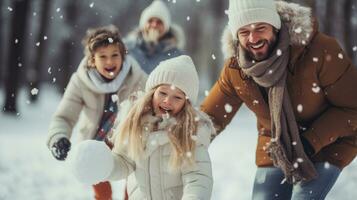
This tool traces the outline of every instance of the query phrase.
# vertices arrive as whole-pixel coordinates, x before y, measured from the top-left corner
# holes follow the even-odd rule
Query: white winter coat
[[[49,132],[47,139],[47,144],[49,148],[61,137],[71,138],[73,128],[78,120],[79,132],[80,134],[79,141],[93,138],[97,130],[104,108],[105,94],[95,87],[93,83],[90,79],[87,73],[88,69],[86,61],[88,59],[84,58],[81,62],[77,70],[72,76],[67,86],[63,97],[55,113],[54,114],[50,123]],[[117,93],[118,98],[117,103],[119,109],[119,104],[125,100],[132,93],[144,88],[147,77],[146,73],[142,70],[135,60],[129,56],[125,57],[131,64],[131,68],[123,83],[120,87]]]
[[[213,182],[212,177],[211,163],[208,151],[208,147],[211,135],[214,134],[214,129],[210,120],[201,112],[197,111],[200,118],[199,124],[197,132],[197,136],[195,152],[191,152],[195,157],[195,167],[181,167],[176,173],[169,169],[169,162],[170,156],[173,150],[165,129],[170,124],[165,121],[159,123],[158,131],[152,131],[146,135],[144,141],[146,145],[144,158],[138,162],[131,160],[125,153],[114,146],[112,153],[115,162],[115,166],[108,180],[117,180],[127,178],[127,189],[130,200],[177,200],[181,199],[186,200],[210,200]],[[155,121],[156,117],[149,115],[143,121]]]

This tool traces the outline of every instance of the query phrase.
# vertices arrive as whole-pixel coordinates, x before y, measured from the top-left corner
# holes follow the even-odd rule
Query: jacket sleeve
[[[352,66],[351,61],[344,53],[335,40],[333,40],[332,47],[325,52],[325,57],[330,56],[330,60],[325,60],[318,72],[318,79],[319,77],[321,87],[329,104],[329,106],[324,113],[320,115],[303,135],[310,143],[313,147],[316,154],[324,147],[334,142],[339,138],[351,136],[357,136],[357,94],[356,90],[357,86],[357,71],[356,67]]]
[[[78,119],[83,106],[83,103],[81,89],[78,84],[78,78],[76,74],[73,74],[67,86],[64,94],[58,106],[56,111],[53,116],[49,128],[49,133],[47,139],[47,146],[50,148],[57,139],[61,137],[65,137],[70,138],[72,133],[72,130]]]
[[[243,102],[237,94],[231,81],[231,74],[233,70],[229,70],[228,66],[230,61],[228,60],[225,65],[218,80],[216,82],[213,87],[210,91],[208,96],[206,97],[201,105],[201,110],[206,113],[211,117],[216,129],[217,134],[221,132],[232,119],[242,104]],[[227,109],[224,107],[232,108],[231,112],[227,112]],[[239,71],[234,70],[239,74]]]
[[[203,145],[200,145],[196,147],[195,153],[196,163],[195,167],[183,167],[181,171],[182,175],[183,187],[184,185],[183,191],[183,195],[182,200],[210,200],[213,184],[212,171],[211,167],[211,163],[207,147]]]
[[[117,151],[112,151],[112,154],[114,162],[114,167],[112,171],[107,179],[112,181],[119,180],[126,178],[134,171],[135,167],[135,163],[128,157],[125,154],[116,152]]]

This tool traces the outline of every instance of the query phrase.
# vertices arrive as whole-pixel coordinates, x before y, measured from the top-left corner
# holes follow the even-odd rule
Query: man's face
[[[143,31],[143,36],[146,41],[151,42],[157,43],[162,36],[164,35],[165,31],[164,25],[163,23],[159,18],[153,17],[154,18],[150,18],[146,24]]]
[[[237,34],[238,36],[239,42],[241,46],[246,52],[248,56],[252,59],[256,61],[261,61],[267,59],[273,50],[276,44],[277,33],[274,30],[273,26],[269,24],[265,23],[254,23],[245,26],[239,29]]]

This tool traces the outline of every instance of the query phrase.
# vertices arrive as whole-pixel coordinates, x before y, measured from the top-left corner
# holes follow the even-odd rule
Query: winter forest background
[[[55,110],[70,76],[76,69],[83,54],[81,40],[88,28],[113,24],[119,27],[123,37],[138,25],[141,11],[150,4],[152,0],[0,0],[0,105],[2,109],[0,116],[0,199],[88,199],[92,196],[89,187],[80,185],[65,170],[65,164],[55,161],[45,147],[45,139],[50,118]],[[228,0],[166,0],[172,15],[172,21],[182,26],[186,35],[186,53],[192,56],[198,69],[201,83],[201,100],[217,78],[223,63],[221,51],[220,38],[227,21],[225,11],[228,7]],[[213,199],[249,199],[255,172],[254,157],[256,141],[255,117],[244,107],[223,134],[214,141],[210,148],[215,180]],[[295,0],[294,2],[310,6],[318,20],[320,31],[337,38],[340,44],[357,66],[357,0]],[[333,199],[355,199],[357,184],[356,160],[344,170],[328,198]],[[122,183],[118,181],[116,191],[116,198],[120,200]],[[232,155],[242,154],[239,158]],[[227,163],[228,159],[232,164]]]

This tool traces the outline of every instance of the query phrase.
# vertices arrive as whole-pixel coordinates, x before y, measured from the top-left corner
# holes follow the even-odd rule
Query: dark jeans
[[[331,189],[335,183],[341,171],[340,169],[333,165],[326,163],[316,163],[315,167],[318,173],[318,178],[306,183],[299,183],[295,185],[290,184],[286,183],[282,183],[284,177],[282,172],[280,169],[273,167],[259,167],[257,170],[254,183],[252,199],[255,200],[286,200],[290,199],[295,200],[323,200]]]

